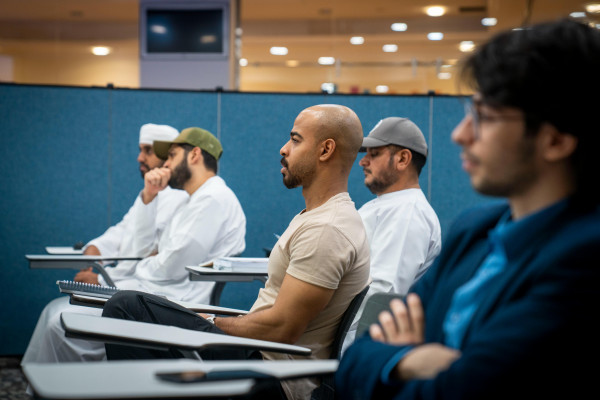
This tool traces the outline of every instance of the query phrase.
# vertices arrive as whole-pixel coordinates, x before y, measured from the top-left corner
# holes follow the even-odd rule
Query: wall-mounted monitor
[[[145,60],[213,60],[226,59],[229,55],[229,42],[230,18],[229,1],[210,0],[206,1],[198,0],[194,1],[142,0],[140,4],[140,57]]]

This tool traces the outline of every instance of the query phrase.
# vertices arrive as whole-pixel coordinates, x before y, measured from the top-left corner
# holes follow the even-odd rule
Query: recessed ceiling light
[[[570,12],[570,17],[575,18],[584,18],[586,17],[586,13],[584,12],[572,12],[571,14]]]
[[[397,52],[398,48],[399,47],[395,44],[386,44],[382,46],[382,50],[385,52]]]
[[[286,60],[285,64],[289,67],[297,67],[299,65],[299,61],[297,60]]]
[[[405,23],[393,23],[391,26],[391,30],[399,32],[406,31],[407,29],[407,24]]]
[[[273,55],[286,55],[288,54],[288,50],[287,47],[275,46],[270,48],[270,53]]]
[[[319,57],[318,62],[321,65],[333,65],[335,62],[335,58],[333,57]]]
[[[449,72],[441,72],[437,74],[438,78],[438,79],[442,80],[446,80],[451,79],[452,74]]]
[[[377,85],[375,89],[376,92],[379,93],[387,93],[389,91],[389,87],[386,85]]]
[[[443,33],[439,32],[431,32],[427,34],[427,37],[429,40],[436,41],[442,40],[444,36]]]
[[[426,10],[427,15],[434,17],[438,17],[444,15],[446,10],[446,8],[442,6],[429,6],[431,7],[427,7]]]
[[[482,25],[485,26],[495,26],[497,23],[497,19],[492,17],[487,17],[489,18],[483,18],[481,21]]]
[[[245,58],[240,58],[239,63],[240,66],[244,67],[248,65],[248,60]]]
[[[94,55],[99,56],[105,56],[111,53],[111,49],[110,47],[102,46],[96,46],[91,48],[91,50]]]
[[[355,36],[350,38],[350,43],[354,45],[359,45],[363,44],[365,40],[364,37],[360,36]]]
[[[475,49],[475,45],[473,41],[461,41],[459,45],[459,50],[462,52],[470,52],[474,50]]]
[[[588,13],[600,13],[600,3],[590,3],[586,5],[585,8]]]

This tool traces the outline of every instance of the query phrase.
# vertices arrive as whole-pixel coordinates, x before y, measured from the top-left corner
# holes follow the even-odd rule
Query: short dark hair
[[[201,148],[201,153],[203,157],[204,163],[203,161],[204,166],[207,170],[211,171],[217,174],[218,170],[218,162],[216,158]],[[187,155],[195,146],[185,143],[181,143],[179,144],[175,144],[184,149],[184,157],[187,157]]]
[[[600,94],[600,79],[596,78],[600,70],[600,31],[570,19],[562,19],[557,21],[544,23],[498,34],[465,61],[462,70],[462,78],[474,89],[481,93],[483,101],[493,107],[514,107],[523,111],[528,132],[537,133],[542,123],[549,123],[563,133],[571,134],[578,139],[578,146],[570,160],[575,170],[577,189],[579,193],[591,187],[597,178],[597,162],[594,156],[600,146],[600,134],[598,130],[598,102],[589,99],[589,94]],[[598,203],[600,196],[595,196]]]
[[[418,176],[419,176],[426,162],[426,157],[422,154],[414,151],[405,147],[398,145],[392,144],[388,146],[393,154],[403,149],[410,150],[412,157],[411,164],[415,170]]]

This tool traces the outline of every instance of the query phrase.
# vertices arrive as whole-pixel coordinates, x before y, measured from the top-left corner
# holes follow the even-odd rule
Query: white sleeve
[[[426,263],[429,251],[432,232],[424,216],[412,202],[390,210],[379,218],[374,228],[371,240],[371,276],[373,281],[371,285],[371,293],[380,292],[388,293],[393,292],[405,295],[415,280],[429,267]]]
[[[135,274],[136,278],[142,281],[148,281],[156,284],[167,283],[174,280],[188,279],[188,272],[184,267],[193,263],[197,263],[207,260],[210,252],[215,246],[216,241],[228,220],[223,216],[225,211],[221,206],[218,200],[212,197],[208,197],[182,207],[174,217],[172,222],[167,228],[160,241],[158,254],[144,259],[137,264]]]

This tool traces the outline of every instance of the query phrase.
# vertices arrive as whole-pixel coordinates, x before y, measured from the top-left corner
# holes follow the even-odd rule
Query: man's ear
[[[203,162],[203,158],[201,149],[198,147],[194,147],[188,154],[188,164],[192,164],[191,165]]]
[[[541,142],[542,155],[545,160],[549,162],[554,162],[564,160],[570,157],[576,150],[578,143],[578,138],[569,133],[564,133],[557,130],[559,129],[548,123],[544,123],[538,133]]]
[[[406,149],[402,149],[398,151],[392,156],[394,159],[394,166],[395,166],[397,170],[401,171],[406,170],[409,166],[411,162],[412,158],[412,154],[410,150]]]
[[[321,143],[321,153],[319,157],[320,161],[325,161],[331,158],[335,150],[336,146],[335,140],[330,138],[325,140]]]

